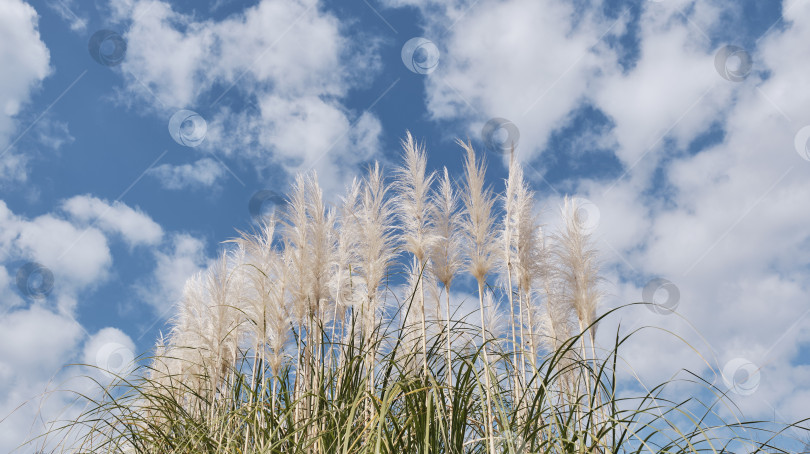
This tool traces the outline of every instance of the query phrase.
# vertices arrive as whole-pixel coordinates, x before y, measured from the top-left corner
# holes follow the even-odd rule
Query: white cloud
[[[106,201],[87,195],[73,197],[63,202],[62,209],[69,214],[71,219],[78,224],[96,226],[102,230],[119,234],[130,246],[141,245],[155,245],[161,240],[163,233],[162,228],[147,215],[120,202],[116,201],[111,204]]]
[[[168,164],[163,164],[150,169],[147,173],[157,178],[164,189],[177,190],[204,187],[209,187],[215,184],[218,180],[224,176],[226,171],[221,164],[210,158],[204,158],[198,160],[192,164],[172,165]]]
[[[520,130],[520,145],[521,159],[531,159],[544,149],[551,132],[565,123],[569,114],[594,89],[591,85],[600,73],[617,71],[616,58],[612,49],[604,43],[603,36],[610,36],[622,30],[628,18],[624,16],[611,20],[580,8],[570,2],[554,1],[509,0],[502,2],[446,2],[443,13],[427,12],[438,6],[422,1],[423,15],[427,18],[425,36],[435,41],[442,52],[437,70],[425,77],[428,110],[433,118],[441,120],[466,120],[470,125],[469,134],[478,139],[484,122],[494,117],[503,117],[515,123]],[[577,22],[577,13],[584,13]]]
[[[0,4],[0,68],[13,68],[13,72],[5,70],[0,74],[0,179],[13,181],[25,179],[25,166],[28,159],[16,150],[10,147],[18,124],[17,117],[29,99],[32,92],[51,71],[49,65],[50,55],[47,48],[40,38],[38,27],[38,15],[32,6],[20,0],[9,0]]]
[[[796,84],[810,67],[791,50],[810,37],[810,28],[796,21],[783,32],[774,32],[752,51],[756,71],[729,96],[729,83],[719,78],[707,58],[690,58],[694,51],[682,46],[644,54],[636,69],[611,85],[612,95],[600,98],[602,108],[612,113],[621,145],[616,154],[629,167],[643,149],[643,138],[676,121],[683,106],[705,90],[700,84],[712,87],[707,97],[673,130],[672,136],[681,150],[713,121],[720,121],[725,133],[724,141],[694,155],[682,154],[664,168],[664,180],[652,180],[654,163],[664,154],[663,149],[648,157],[627,178],[605,194],[610,184],[588,183],[581,188],[598,200],[602,211],[604,239],[640,272],[672,280],[682,292],[678,309],[706,339],[707,344],[677,317],[661,317],[642,310],[637,323],[662,325],[684,335],[719,372],[732,359],[741,357],[762,368],[758,389],[751,396],[735,396],[748,416],[772,415],[774,406],[780,410],[779,418],[799,419],[808,416],[792,401],[807,394],[806,369],[796,357],[799,346],[810,342],[806,302],[810,296],[807,277],[810,214],[799,208],[810,195],[806,164],[793,149],[795,131],[810,121],[805,107],[810,100],[810,93]],[[664,347],[667,341],[657,334],[635,344],[627,355],[651,383],[662,379],[674,371],[673,364],[688,364],[696,372],[707,369],[685,346]],[[636,104],[620,105],[647,87],[658,87],[653,98],[664,114],[649,106],[639,109],[646,117],[630,112]],[[650,28],[647,46],[662,46],[661,39],[683,42],[686,30],[657,33]],[[620,288],[615,301],[640,301],[641,289],[631,286]],[[658,188],[669,183],[669,202],[643,195],[645,190]],[[677,62],[679,77],[659,73],[655,68],[677,71],[672,62]],[[757,70],[770,70],[770,78],[760,81]],[[611,262],[622,263],[610,252],[606,252]],[[707,76],[718,78],[713,87]],[[670,355],[655,354],[666,350]]]
[[[210,264],[205,254],[205,242],[188,234],[176,234],[171,237],[171,241],[166,250],[155,250],[156,265],[152,276],[136,286],[137,292],[141,299],[151,305],[157,313],[164,316],[168,315],[167,310],[171,309],[180,299],[186,280],[194,274],[205,269]]]
[[[616,73],[601,82],[602,87],[595,95],[596,103],[617,124],[613,132],[620,144],[616,154],[622,161],[632,165],[648,151],[655,151],[662,148],[664,136],[676,139],[680,147],[684,146],[701,131],[708,129],[714,119],[718,119],[722,106],[721,102],[727,99],[732,84],[720,78],[714,69],[714,57],[700,46],[702,38],[686,27],[672,27],[661,31],[662,25],[654,26],[645,24],[642,39],[640,60],[628,74]]]
[[[259,169],[271,162],[292,174],[313,169],[318,172],[320,182],[326,194],[341,193],[345,182],[353,177],[357,165],[373,157],[379,148],[379,138],[383,128],[376,116],[368,113],[363,114],[352,123],[338,103],[326,101],[317,96],[291,97],[266,93],[259,99],[260,116],[236,115],[226,112],[216,117],[207,137],[214,143],[223,143],[226,149],[238,151]],[[239,143],[247,137],[258,142],[252,146],[241,147]]]
[[[107,327],[90,337],[84,344],[82,358],[82,364],[89,366],[92,375],[102,383],[107,383],[117,378],[128,376],[136,366],[135,358],[137,357],[135,345],[129,336],[117,328]]]
[[[9,270],[4,266],[0,266],[0,314],[7,312],[9,310],[22,304],[22,300],[13,289],[16,285],[16,274],[10,274]]]
[[[112,259],[106,238],[102,232],[94,228],[82,229],[65,220],[46,214],[28,221],[21,218],[4,218],[10,224],[4,224],[1,228],[16,228],[17,237],[14,246],[21,257],[28,257],[51,269],[55,276],[55,288],[69,291],[97,284],[106,278]],[[1,206],[5,210],[5,203]]]
[[[53,150],[58,150],[64,145],[74,142],[75,138],[70,134],[68,124],[64,122],[53,120],[46,116],[41,118],[31,130],[37,135],[36,142],[40,145]]]
[[[127,58],[121,65],[130,89],[163,114],[171,115],[172,109],[187,108],[201,112],[208,122],[208,133],[201,147],[247,162],[247,167],[260,172],[278,164],[291,173],[313,167],[320,170],[326,187],[338,189],[354,171],[356,164],[376,153],[381,128],[374,114],[352,112],[340,103],[350,89],[380,69],[372,39],[359,51],[346,39],[344,26],[314,0],[266,0],[220,21],[203,21],[175,11],[166,2],[143,0],[115,6],[114,10],[120,19],[132,21],[126,37],[128,43]],[[228,107],[233,96],[259,107],[235,112]],[[143,82],[155,96],[143,89]]]
[[[69,23],[72,31],[82,33],[86,30],[88,21],[86,17],[81,16],[77,13],[78,9],[73,0],[55,0],[47,3],[47,5],[61,17],[65,21]]]
[[[81,326],[69,316],[57,314],[36,305],[29,308],[11,312],[0,318],[0,418],[3,428],[0,432],[0,449],[9,453],[25,440],[42,433],[46,429],[37,415],[46,420],[54,419],[69,407],[70,395],[63,393],[48,396],[44,393],[47,388],[54,388],[70,375],[66,370],[60,368],[76,359],[75,352],[84,336]]]
[[[83,335],[81,326],[71,318],[56,314],[36,305],[29,308],[12,312],[0,319],[0,361],[6,365],[13,365],[14,374],[18,379],[52,373],[69,360],[71,350]]]
[[[101,369],[109,370],[120,375],[125,375],[134,356],[135,346],[130,337],[117,328],[107,327],[89,337],[84,328],[69,315],[56,313],[35,304],[28,308],[11,312],[0,318],[0,418],[3,428],[0,432],[0,449],[10,453],[21,444],[57,427],[51,427],[52,421],[77,419],[85,403],[79,397],[79,393],[88,396],[100,395],[101,391],[90,377],[107,384],[112,376],[104,374]],[[45,438],[40,438],[32,445],[27,445],[23,452],[33,452],[35,448],[48,450],[63,441],[69,442],[80,433],[56,432]],[[70,364],[82,364],[90,367],[77,367]]]
[[[30,219],[14,214],[0,199],[0,262],[15,263],[14,274],[21,264],[30,261],[38,262],[53,272],[54,280],[52,299],[62,311],[71,312],[76,302],[75,296],[80,292],[93,288],[102,283],[109,277],[112,258],[107,234],[118,234],[131,247],[137,245],[158,245],[163,235],[162,228],[147,215],[120,202],[111,204],[90,196],[76,196],[65,201],[61,206],[64,214],[49,213]]]

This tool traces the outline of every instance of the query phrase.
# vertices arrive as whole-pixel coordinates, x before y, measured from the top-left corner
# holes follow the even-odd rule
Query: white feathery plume
[[[595,361],[595,325],[593,325],[600,296],[598,288],[599,274],[596,251],[593,247],[590,235],[584,228],[577,200],[566,197],[562,211],[563,226],[560,232],[554,236],[555,243],[552,249],[558,286],[557,293],[560,299],[558,305],[565,306],[575,313],[579,326],[581,356],[583,360],[587,359],[586,351],[585,330],[590,334],[591,348]],[[590,375],[585,374],[586,389],[591,389]]]
[[[506,287],[509,304],[510,323],[513,354],[513,363],[519,373],[513,375],[514,383],[513,398],[517,399],[525,376],[523,354],[522,349],[518,349],[516,330],[517,325],[513,292],[513,282],[515,275],[514,269],[517,258],[518,231],[517,226],[519,222],[519,211],[517,196],[518,189],[524,185],[521,168],[512,154],[508,175],[505,186],[505,192],[502,197],[505,211],[502,228],[500,232],[500,240],[503,247],[501,263],[506,275],[507,283]],[[521,343],[523,341],[523,326],[520,322]]]
[[[289,284],[289,291],[292,299],[291,312],[294,322],[300,326],[305,323],[309,307],[308,294],[310,289],[308,275],[309,260],[307,246],[309,239],[309,219],[307,213],[307,203],[306,178],[302,175],[298,175],[289,194],[283,217],[284,258],[290,270],[291,278]]]
[[[386,196],[386,187],[379,164],[375,162],[364,179],[363,188],[357,212],[357,229],[358,275],[365,289],[360,306],[360,332],[367,350],[365,365],[368,391],[371,392],[374,388],[376,350],[374,346],[374,334],[380,310],[379,288],[395,255],[395,238],[393,234],[393,218],[394,214],[392,203]],[[366,417],[368,422],[371,417],[371,408],[367,408]]]
[[[225,379],[229,368],[234,364],[240,339],[244,333],[240,307],[241,289],[231,273],[227,253],[223,253],[205,272],[196,274],[186,282],[178,313],[170,335],[172,348],[176,353],[180,363],[178,374],[183,381],[199,390],[201,394],[213,395]]]
[[[510,294],[512,286],[511,279],[517,284],[519,298],[518,303],[520,336],[524,345],[527,344],[531,366],[536,369],[537,347],[536,336],[534,335],[535,323],[535,311],[532,307],[533,287],[535,281],[543,276],[547,267],[547,257],[542,227],[533,211],[534,207],[534,194],[529,188],[524,178],[522,166],[513,158],[510,168],[505,201],[506,210],[504,239],[506,243],[507,258],[510,265]],[[519,364],[524,365],[523,359]]]
[[[304,321],[308,317],[323,318],[323,305],[329,298],[328,284],[336,246],[335,219],[335,211],[327,209],[323,200],[322,190],[318,184],[316,172],[305,175],[297,175],[287,207],[284,232],[287,242],[285,249],[292,249],[290,258],[295,273],[299,274],[297,281],[292,289],[296,305],[294,313]]]
[[[310,220],[308,250],[310,282],[310,312],[320,323],[326,323],[326,318],[331,312],[326,305],[329,301],[329,285],[336,247],[337,235],[335,228],[336,218],[334,210],[327,208],[324,202],[322,191],[317,180],[317,175],[313,172],[307,182],[307,214]]]
[[[564,225],[561,232],[554,237],[555,241],[553,252],[563,286],[563,297],[566,303],[575,310],[580,326],[580,332],[584,332],[595,320],[597,308],[601,295],[598,289],[599,275],[599,269],[597,253],[592,244],[591,235],[584,229],[579,206],[576,199],[565,197],[562,215]],[[595,336],[595,325],[590,328],[591,339]]]
[[[406,139],[401,142],[404,150],[404,166],[396,168],[394,186],[397,193],[395,199],[398,220],[400,224],[403,248],[415,256],[421,267],[424,263],[434,239],[434,235],[431,226],[431,218],[432,204],[429,196],[430,188],[435,177],[435,171],[427,174],[426,170],[427,160],[424,148],[415,143],[410,133],[406,131]]]
[[[289,317],[284,302],[284,293],[287,276],[285,264],[272,243],[276,224],[275,217],[262,224],[259,232],[255,234],[240,232],[241,236],[231,241],[238,244],[245,252],[245,262],[241,269],[247,284],[245,296],[244,312],[251,323],[254,336],[254,350],[265,364],[265,351],[269,352],[268,365],[273,375],[277,375],[282,359],[284,347],[289,337]]]
[[[322,328],[332,311],[327,306],[330,301],[329,287],[336,245],[335,220],[334,211],[326,208],[316,174],[313,172],[307,175],[297,175],[287,205],[285,220],[285,258],[292,274],[289,284],[292,297],[292,313],[298,326],[299,338],[299,348],[304,347],[307,368],[317,349],[321,348]],[[305,328],[305,335],[301,328]]]
[[[234,365],[243,331],[241,304],[241,284],[233,273],[230,261],[227,253],[223,253],[207,272],[205,287],[209,302],[209,329],[207,338],[208,350],[214,354],[211,358],[210,369],[214,389],[225,379],[230,367]]]
[[[498,305],[496,300],[494,292],[485,292],[484,302],[485,316],[487,331],[490,335],[490,345],[493,345],[497,347],[503,344],[503,338],[506,338],[508,329],[506,325],[506,320],[504,319],[503,312],[498,309]]]
[[[404,249],[411,253],[419,264],[415,271],[418,275],[422,275],[420,280],[426,278],[422,270],[434,239],[430,223],[431,203],[429,196],[430,187],[434,178],[434,173],[426,174],[427,159],[423,148],[415,143],[410,133],[406,131],[406,139],[401,142],[404,150],[404,165],[396,169],[394,184],[396,192],[395,203]],[[421,329],[423,360],[423,372],[427,376],[427,332],[425,315],[425,298],[424,285],[418,281],[419,287],[418,292],[421,318]]]
[[[534,338],[534,344],[543,346],[549,354],[554,354],[559,351],[563,344],[574,336],[577,330],[576,314],[573,308],[566,300],[563,295],[563,284],[556,270],[556,266],[552,266],[546,274],[542,292],[545,297],[545,304],[532,307],[535,319]],[[573,360],[570,349],[566,349],[557,360],[556,370],[563,372],[560,399],[567,399],[576,382],[576,376],[569,368]]]
[[[435,265],[428,259],[424,268],[422,283],[426,294],[425,301],[425,313],[428,324],[427,331],[429,338],[436,338],[442,334],[446,325],[445,314],[444,308],[441,302],[442,290],[439,285],[439,282],[435,274]]]
[[[535,343],[543,346],[547,352],[555,352],[563,343],[574,335],[576,330],[576,314],[572,307],[564,298],[562,294],[562,285],[558,278],[550,276],[544,283],[543,293],[545,297],[545,304],[533,307],[535,322]]]
[[[173,320],[173,326],[169,334],[170,349],[176,359],[176,371],[172,371],[171,376],[176,376],[180,382],[193,389],[198,389],[202,392],[202,380],[205,374],[205,366],[209,352],[203,350],[207,324],[208,310],[204,289],[204,275],[201,271],[186,280],[178,307],[178,311]]]
[[[493,210],[495,199],[490,188],[485,188],[485,177],[486,165],[482,158],[481,163],[477,162],[475,152],[471,144],[457,141],[466,151],[464,166],[466,178],[462,199],[464,207],[463,226],[467,239],[467,251],[469,270],[473,277],[482,284],[495,263],[496,245],[492,240],[494,223]]]
[[[391,201],[385,197],[387,192],[379,164],[375,162],[365,178],[360,202],[357,213],[357,220],[358,238],[357,249],[359,261],[358,273],[362,280],[365,288],[365,294],[361,306],[363,316],[362,331],[366,336],[370,336],[375,326],[380,306],[378,290],[387,274],[390,265],[395,255],[395,237],[393,233],[393,209]]]
[[[353,306],[356,301],[356,286],[352,285],[352,278],[353,269],[359,261],[358,254],[358,218],[357,214],[362,187],[359,181],[355,178],[349,186],[340,206],[339,223],[336,252],[334,256],[333,265],[334,271],[330,286],[332,298],[340,311]]]
[[[463,265],[462,249],[463,243],[460,229],[461,215],[458,211],[458,198],[455,192],[446,167],[443,170],[443,175],[439,180],[438,190],[433,195],[432,220],[434,240],[430,252],[430,256],[437,279],[444,285],[447,292],[455,276]]]
[[[360,182],[354,178],[341,202],[339,214],[339,227],[337,231],[337,244],[332,265],[333,271],[330,283],[330,292],[334,305],[334,313],[332,327],[332,332],[330,338],[334,341],[340,338],[347,342],[352,330],[345,328],[352,323],[346,317],[348,309],[354,307],[360,297],[357,286],[352,279],[359,261],[358,252],[358,219],[357,214],[361,188]],[[338,352],[339,358],[338,364],[342,365],[344,349],[340,348]],[[333,356],[330,355],[330,367]]]

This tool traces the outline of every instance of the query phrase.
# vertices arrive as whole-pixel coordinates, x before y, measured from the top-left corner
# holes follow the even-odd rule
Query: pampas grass
[[[470,274],[475,278],[478,287],[481,327],[481,336],[484,366],[484,374],[487,418],[486,423],[491,454],[495,451],[494,440],[489,432],[492,428],[493,417],[492,410],[491,381],[489,369],[489,360],[487,352],[487,340],[484,287],[486,277],[495,264],[495,247],[492,238],[495,220],[492,213],[495,201],[491,189],[485,188],[485,163],[477,161],[476,155],[471,143],[458,142],[466,152],[464,165],[466,178],[463,192],[464,216],[463,226],[467,239],[467,254]]]
[[[397,217],[401,231],[402,242],[405,249],[412,254],[418,266],[412,271],[418,275],[423,275],[428,253],[434,241],[434,237],[430,223],[431,203],[429,196],[430,187],[434,178],[434,173],[426,174],[427,159],[424,152],[414,141],[410,133],[406,131],[406,137],[402,144],[404,151],[404,165],[396,170],[395,189],[397,193],[395,201],[398,211]],[[417,282],[420,300],[419,305],[419,312],[421,316],[421,332],[422,342],[421,346],[424,357],[423,366],[423,373],[427,377],[427,338],[424,281],[424,277]]]
[[[720,389],[693,379],[710,399],[667,400],[668,382],[634,396],[618,390],[616,377],[621,365],[618,349],[634,334],[616,337],[612,346],[597,346],[595,326],[622,308],[600,314],[599,259],[573,199],[564,199],[562,227],[548,236],[536,214],[534,197],[516,160],[512,159],[503,194],[497,195],[485,183],[486,166],[469,142],[459,142],[465,154],[462,183],[456,186],[445,168],[437,180],[427,169],[424,149],[406,134],[404,160],[389,186],[380,165],[372,164],[362,179],[353,181],[335,208],[326,204],[315,173],[297,176],[281,217],[267,219],[256,232],[241,232],[207,271],[188,280],[170,331],[136,373],[104,386],[101,396],[84,396],[89,406],[80,418],[54,426],[79,441],[61,446],[62,452],[189,453],[524,453],[718,453],[735,449],[750,452],[787,452],[788,429],[798,430],[799,425],[773,426],[722,419],[719,412],[734,408]],[[479,319],[451,304],[450,290],[462,275],[472,279],[477,289]],[[488,281],[499,270],[505,275],[503,288]],[[499,199],[504,215],[495,212]]]
[[[445,297],[445,319],[444,334],[446,338],[446,380],[448,389],[452,389],[452,351],[450,287],[453,280],[463,265],[461,226],[461,214],[457,211],[458,205],[458,198],[449,176],[448,170],[444,166],[442,176],[439,182],[439,186],[433,194],[432,216],[434,231],[434,239],[430,252],[430,257],[436,277],[443,285]]]

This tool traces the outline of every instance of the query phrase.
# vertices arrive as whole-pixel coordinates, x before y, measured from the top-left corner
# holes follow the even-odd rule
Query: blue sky
[[[685,366],[736,391],[746,414],[792,419],[810,416],[810,355],[808,201],[810,194],[808,139],[810,4],[804,0],[723,2],[710,0],[614,1],[508,0],[212,1],[0,0],[0,350],[0,418],[44,391],[49,381],[72,377],[62,364],[106,362],[112,354],[138,355],[152,346],[188,276],[207,265],[227,238],[253,225],[247,203],[258,190],[284,193],[294,173],[315,169],[332,198],[372,160],[393,164],[406,128],[427,145],[430,166],[458,171],[462,159],[455,138],[468,138],[484,153],[482,129],[491,118],[509,119],[520,132],[518,153],[551,225],[563,194],[590,200],[606,277],[605,308],[640,300],[643,287],[654,278],[668,279],[679,289],[678,318],[640,309],[622,314],[625,325],[663,325],[695,343],[708,362],[665,336],[648,335],[627,348],[627,359],[641,378],[655,384]],[[193,111],[205,120],[204,140],[196,147],[183,146],[170,135],[169,119],[180,110]],[[436,45],[439,64],[425,75],[412,72],[402,61],[403,44],[420,36]],[[107,67],[92,58],[87,44],[98,30],[111,30],[127,45],[122,62]],[[0,424],[0,450],[17,444],[38,410],[32,400]],[[34,261],[53,274],[53,288],[38,299],[15,284],[20,269]],[[505,171],[501,154],[488,152],[491,182],[498,187]],[[66,405],[56,397],[42,411],[49,416]]]

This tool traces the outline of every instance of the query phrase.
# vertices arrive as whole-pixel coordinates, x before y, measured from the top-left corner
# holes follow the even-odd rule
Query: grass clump
[[[136,373],[109,384],[78,419],[61,424],[57,433],[72,434],[75,441],[61,445],[64,452],[187,453],[603,453],[783,452],[790,425],[778,427],[761,422],[741,422],[733,418],[735,408],[722,391],[694,377],[707,399],[671,400],[665,391],[673,382],[634,394],[618,388],[619,349],[633,334],[616,337],[610,349],[596,345],[596,326],[616,310],[597,316],[601,295],[597,252],[574,199],[565,199],[560,230],[547,235],[536,214],[534,196],[513,158],[502,195],[484,184],[485,164],[469,143],[459,142],[466,152],[463,181],[456,185],[446,168],[438,175],[427,172],[424,150],[408,134],[403,142],[405,160],[390,183],[376,163],[362,180],[354,180],[337,207],[326,204],[315,173],[298,176],[282,216],[268,219],[256,233],[242,233],[207,271],[188,280],[170,331]],[[477,309],[451,302],[450,288],[461,279],[475,282]]]

